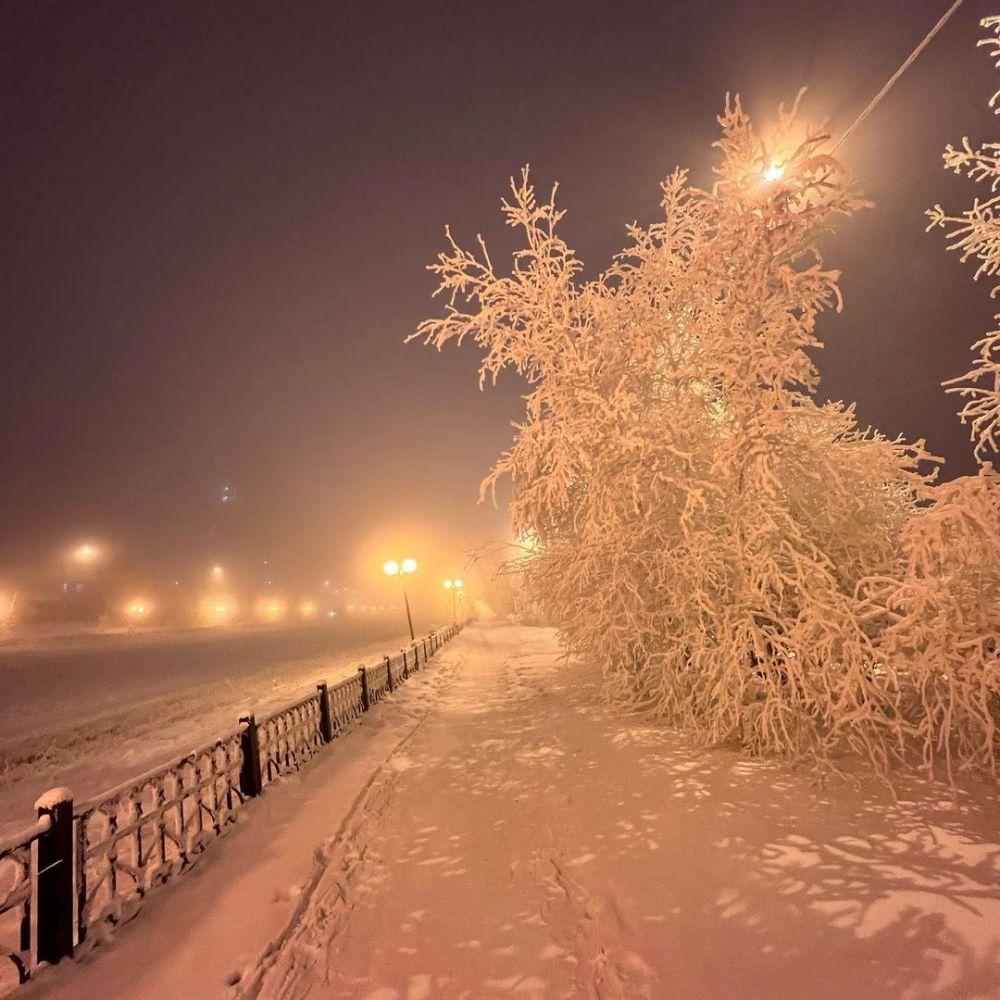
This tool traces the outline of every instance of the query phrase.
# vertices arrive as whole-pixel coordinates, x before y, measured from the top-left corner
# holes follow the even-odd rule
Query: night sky
[[[944,0],[887,0],[613,3],[376,4],[215,2],[8,2],[0,9],[3,239],[0,568],[36,565],[81,534],[108,538],[128,560],[172,574],[228,548],[275,561],[289,574],[350,573],[386,539],[435,536],[457,555],[466,543],[505,534],[503,513],[475,505],[479,480],[511,435],[521,389],[514,380],[480,394],[473,347],[439,354],[403,340],[422,318],[438,310],[427,265],[442,246],[445,223],[469,243],[480,230],[500,252],[511,245],[497,210],[509,176],[528,161],[540,185],[559,179],[567,238],[595,274],[624,242],[624,223],[657,217],[660,179],[679,163],[705,184],[725,91],[738,91],[761,124],[802,85],[810,87],[806,110],[838,131],[847,125],[948,5]],[[969,367],[968,346],[991,325],[989,293],[924,225],[923,210],[937,201],[958,210],[972,200],[971,185],[942,171],[940,153],[947,141],[995,137],[998,123],[985,106],[997,79],[986,53],[974,47],[989,6],[970,0],[841,153],[878,206],[849,222],[826,246],[828,264],[844,269],[845,313],[823,320],[825,393],[857,401],[860,419],[892,434],[927,437],[954,476],[972,469],[967,435],[937,382]],[[233,486],[233,504],[218,503],[225,484]]]

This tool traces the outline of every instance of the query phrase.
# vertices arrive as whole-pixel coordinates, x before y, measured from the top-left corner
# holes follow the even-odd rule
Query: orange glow
[[[255,605],[255,611],[258,618],[269,623],[277,622],[285,618],[287,614],[287,602],[282,598],[274,596],[266,596],[258,599]]]
[[[238,611],[238,605],[232,595],[208,595],[199,602],[198,613],[200,621],[206,625],[225,625],[233,621]]]
[[[212,566],[210,573],[212,580],[216,582],[221,582],[225,576],[225,571],[221,565],[216,564]]]
[[[300,617],[307,620],[315,618],[317,613],[317,607],[315,603],[309,600],[307,600],[300,603],[298,610]]]
[[[102,554],[102,550],[96,543],[89,541],[78,543],[71,551],[70,556],[72,561],[78,565],[83,566],[91,565],[97,561]]]
[[[785,170],[784,165],[774,164],[770,164],[763,172],[763,177],[766,182],[771,183],[778,181],[783,177]]]
[[[129,599],[125,602],[122,609],[125,616],[131,623],[139,623],[148,620],[153,611],[153,603],[146,598],[141,596],[137,596]]]

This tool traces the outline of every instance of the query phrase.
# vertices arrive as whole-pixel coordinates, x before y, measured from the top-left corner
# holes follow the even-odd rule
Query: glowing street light
[[[218,564],[216,564],[211,567],[210,574],[213,582],[219,583],[223,581],[225,577],[225,572],[222,566]]]
[[[460,579],[446,579],[443,583],[444,588],[451,591],[453,607],[453,621],[457,621],[457,600],[463,586],[463,581]]]
[[[785,170],[785,166],[777,163],[767,166],[762,175],[764,179],[767,183],[773,183],[778,181],[784,176]]]
[[[220,595],[208,595],[200,601],[198,610],[200,620],[206,625],[223,625],[231,622],[234,618],[238,609],[237,603],[231,595],[224,594]]]
[[[299,603],[298,611],[301,618],[308,620],[315,619],[317,612],[317,605],[312,601],[306,600]]]
[[[139,624],[149,619],[153,609],[152,602],[142,596],[139,596],[128,599],[123,606],[123,612],[127,620],[134,624]]]
[[[93,542],[89,541],[83,541],[72,548],[70,555],[71,561],[75,564],[82,567],[91,566],[99,560],[102,554],[101,548]]]
[[[415,636],[405,583],[405,575],[416,572],[418,565],[415,559],[408,557],[399,562],[392,560],[386,561],[383,565],[383,571],[388,576],[399,576],[401,581],[407,618],[411,641],[415,641]]]
[[[287,611],[287,604],[281,597],[270,596],[263,597],[257,601],[255,609],[258,617],[265,622],[276,622],[283,619]]]

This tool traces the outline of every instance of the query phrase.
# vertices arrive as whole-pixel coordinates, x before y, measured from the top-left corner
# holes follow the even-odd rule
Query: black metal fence
[[[331,686],[320,681],[314,694],[259,720],[252,714],[240,719],[241,728],[82,804],[75,804],[69,789],[51,789],[36,802],[38,818],[30,828],[0,843],[0,995],[13,984],[26,981],[40,964],[57,962],[95,944],[102,926],[130,920],[150,891],[193,866],[211,841],[226,832],[247,800],[260,794],[271,781],[300,768],[353,721],[394,690],[462,629],[456,624],[416,641],[407,649]]]

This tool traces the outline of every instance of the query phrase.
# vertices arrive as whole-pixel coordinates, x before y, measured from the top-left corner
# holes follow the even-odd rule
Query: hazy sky
[[[635,3],[459,3],[49,2],[7,2],[0,8],[3,238],[0,561],[34,559],[82,533],[112,537],[131,558],[171,572],[223,543],[269,555],[290,570],[347,573],[374,532],[404,524],[459,541],[502,533],[502,515],[475,505],[477,485],[520,413],[517,384],[479,393],[474,347],[439,354],[401,340],[436,306],[426,265],[440,248],[445,222],[468,241],[480,230],[500,248],[509,246],[497,209],[508,177],[529,161],[539,183],[560,180],[567,237],[595,272],[622,243],[624,222],[656,217],[659,180],[677,163],[707,182],[715,120],[727,90],[738,91],[761,121],[803,84],[810,88],[806,109],[844,128],[947,6],[946,0],[765,0]],[[927,437],[955,474],[969,469],[968,437],[936,382],[967,369],[969,344],[990,325],[991,302],[936,234],[924,235],[922,211],[937,200],[959,209],[972,199],[969,184],[943,173],[939,152],[949,139],[996,136],[996,120],[985,107],[997,78],[984,51],[973,48],[989,6],[971,0],[842,153],[878,206],[852,221],[828,246],[828,263],[844,268],[845,313],[823,322],[825,389],[831,396],[858,400],[860,417],[888,432]],[[217,502],[224,484],[234,487],[230,508]]]

